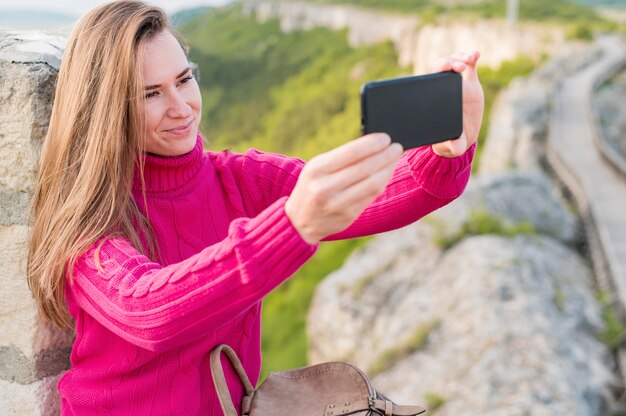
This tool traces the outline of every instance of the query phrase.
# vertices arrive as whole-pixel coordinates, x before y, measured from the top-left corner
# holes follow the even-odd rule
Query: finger
[[[364,180],[356,183],[339,194],[329,202],[328,206],[329,210],[334,210],[339,211],[348,210],[357,207],[361,211],[378,196],[382,193],[393,175],[394,169],[388,166],[367,176]]]
[[[388,134],[384,133],[372,133],[358,138],[318,156],[317,156],[308,163],[313,162],[315,169],[323,173],[333,173],[369,156],[382,151],[389,146],[391,140]]]
[[[478,79],[477,65],[480,54],[477,50],[472,56],[469,63],[467,69],[463,73],[463,79],[469,81],[477,81]]]
[[[463,72],[466,68],[466,63],[459,59],[451,57],[448,57],[441,60],[433,67],[432,72],[439,72],[448,71]]]
[[[438,72],[447,71],[451,70],[451,59],[450,57],[446,57],[444,58],[440,58],[431,68],[431,72]]]
[[[480,57],[480,53],[479,51],[475,51],[470,55],[470,59],[469,62],[467,62],[469,65],[475,67]]]
[[[476,62],[480,56],[480,53],[477,51],[475,51],[471,53],[461,52],[455,53],[451,55],[452,58],[463,62],[468,65],[473,66],[477,63]]]
[[[470,57],[470,55],[464,52],[458,52],[450,55],[451,58],[465,62],[467,62]]]
[[[480,56],[480,52],[476,51],[470,54],[466,53],[458,53],[452,54],[449,58],[453,64],[452,69],[462,74],[464,80],[476,80],[478,77],[477,73],[476,68],[477,61]],[[455,67],[454,64],[455,62],[457,62]]]
[[[464,62],[460,61],[453,61],[451,65],[452,66],[452,70],[458,73],[462,73],[467,67],[467,66]]]
[[[404,150],[400,143],[393,143],[382,151],[372,156],[363,159],[347,167],[328,176],[326,179],[329,183],[328,185],[336,192],[341,192],[353,185],[364,180],[374,173],[387,168],[395,168]]]

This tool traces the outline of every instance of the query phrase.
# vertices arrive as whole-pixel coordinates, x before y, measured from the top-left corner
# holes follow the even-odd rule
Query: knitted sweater
[[[260,335],[261,299],[288,278],[314,254],[319,245],[310,245],[302,239],[285,214],[284,206],[305,163],[298,159],[251,149],[242,154],[228,152],[205,152],[199,135],[195,148],[187,154],[174,157],[147,156],[145,171],[147,191],[147,207],[143,203],[137,173],[134,180],[133,195],[142,212],[148,212],[162,258],[159,264],[141,254],[124,238],[107,239],[99,253],[102,269],[98,269],[94,260],[95,245],[77,258],[72,283],[67,284],[66,296],[69,310],[75,321],[76,338],[71,353],[71,368],[58,382],[63,415],[223,415],[212,382],[208,356],[214,346],[225,342],[236,350],[251,381],[257,383],[261,365]],[[401,227],[448,203],[461,194],[469,178],[475,145],[460,157],[448,159],[437,156],[429,147],[408,150],[403,155],[387,188],[346,230],[325,239],[334,240],[374,234]],[[234,403],[240,404],[243,391],[234,372],[224,357],[225,373]]]

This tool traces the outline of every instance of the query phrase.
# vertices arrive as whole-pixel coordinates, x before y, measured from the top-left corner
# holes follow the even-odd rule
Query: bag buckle
[[[376,409],[374,401],[376,399],[370,396],[368,399],[369,410],[374,413],[380,416],[384,416],[384,413],[380,413],[382,412],[377,408]]]
[[[368,402],[369,410],[381,416],[393,416],[393,406],[394,406],[393,402],[386,398],[386,397],[382,400],[378,400],[372,397],[368,397]],[[384,404],[384,410],[381,408]]]

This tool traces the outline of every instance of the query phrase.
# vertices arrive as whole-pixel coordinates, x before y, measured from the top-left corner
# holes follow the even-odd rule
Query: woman
[[[141,2],[121,1],[99,6],[80,20],[70,37],[60,70],[48,133],[44,143],[32,210],[33,224],[28,263],[28,281],[42,315],[61,327],[76,330],[70,369],[58,382],[64,415],[221,415],[209,368],[209,352],[223,342],[235,348],[251,380],[256,383],[260,368],[260,311],[262,298],[296,271],[315,253],[320,241],[368,235],[404,226],[458,197],[467,184],[482,116],[483,98],[475,70],[478,54],[445,58],[434,70],[453,70],[464,73],[464,134],[460,139],[405,152],[384,134],[367,135],[314,158],[308,162],[251,149],[243,154],[204,151],[202,140],[197,134],[201,111],[200,93],[189,66],[183,42],[161,10]],[[228,367],[227,378],[234,402],[239,404],[243,390]]]

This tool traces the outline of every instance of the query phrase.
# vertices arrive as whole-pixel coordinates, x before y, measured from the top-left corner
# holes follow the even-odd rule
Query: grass
[[[356,239],[328,242],[323,242],[314,257],[310,260],[289,279],[265,298],[263,302],[262,323],[262,342],[263,364],[260,381],[265,379],[270,372],[307,365],[308,340],[306,334],[306,318],[315,288],[323,278],[341,266],[350,253],[369,242],[372,237],[365,237]]]
[[[370,285],[374,280],[379,273],[371,273],[362,277],[357,281],[352,290],[353,294],[353,298],[356,300],[360,299],[366,287]]]
[[[555,305],[559,311],[559,312],[563,312],[565,308],[566,297],[564,292],[559,283],[557,282],[556,281],[554,289],[553,298]]]
[[[533,234],[536,232],[532,223],[525,221],[515,224],[506,224],[500,216],[492,214],[484,209],[475,209],[470,213],[469,217],[456,232],[450,235],[445,234],[440,226],[436,228],[435,239],[437,246],[443,249],[448,249],[466,237],[472,235],[482,235],[489,234],[505,236],[512,236],[522,234]]]
[[[596,298],[602,306],[602,312],[604,324],[604,330],[597,334],[598,339],[602,341],[606,345],[613,351],[617,350],[624,342],[626,338],[626,330],[618,315],[614,305],[611,301],[611,294],[604,291],[598,291],[596,294]]]
[[[352,288],[352,295],[354,300],[359,300],[363,294],[364,290],[379,276],[389,270],[391,266],[390,264],[386,264],[377,269],[372,271],[364,276],[360,277],[355,283]],[[343,287],[344,291],[348,288],[344,288]]]
[[[393,366],[397,362],[405,358],[411,354],[419,350],[425,346],[431,333],[441,325],[441,321],[436,318],[417,327],[411,335],[394,347],[384,351],[368,369],[368,375],[372,377],[385,371]]]
[[[435,412],[447,402],[446,398],[438,394],[434,393],[426,393],[424,396],[426,403],[427,410],[430,412]]]

